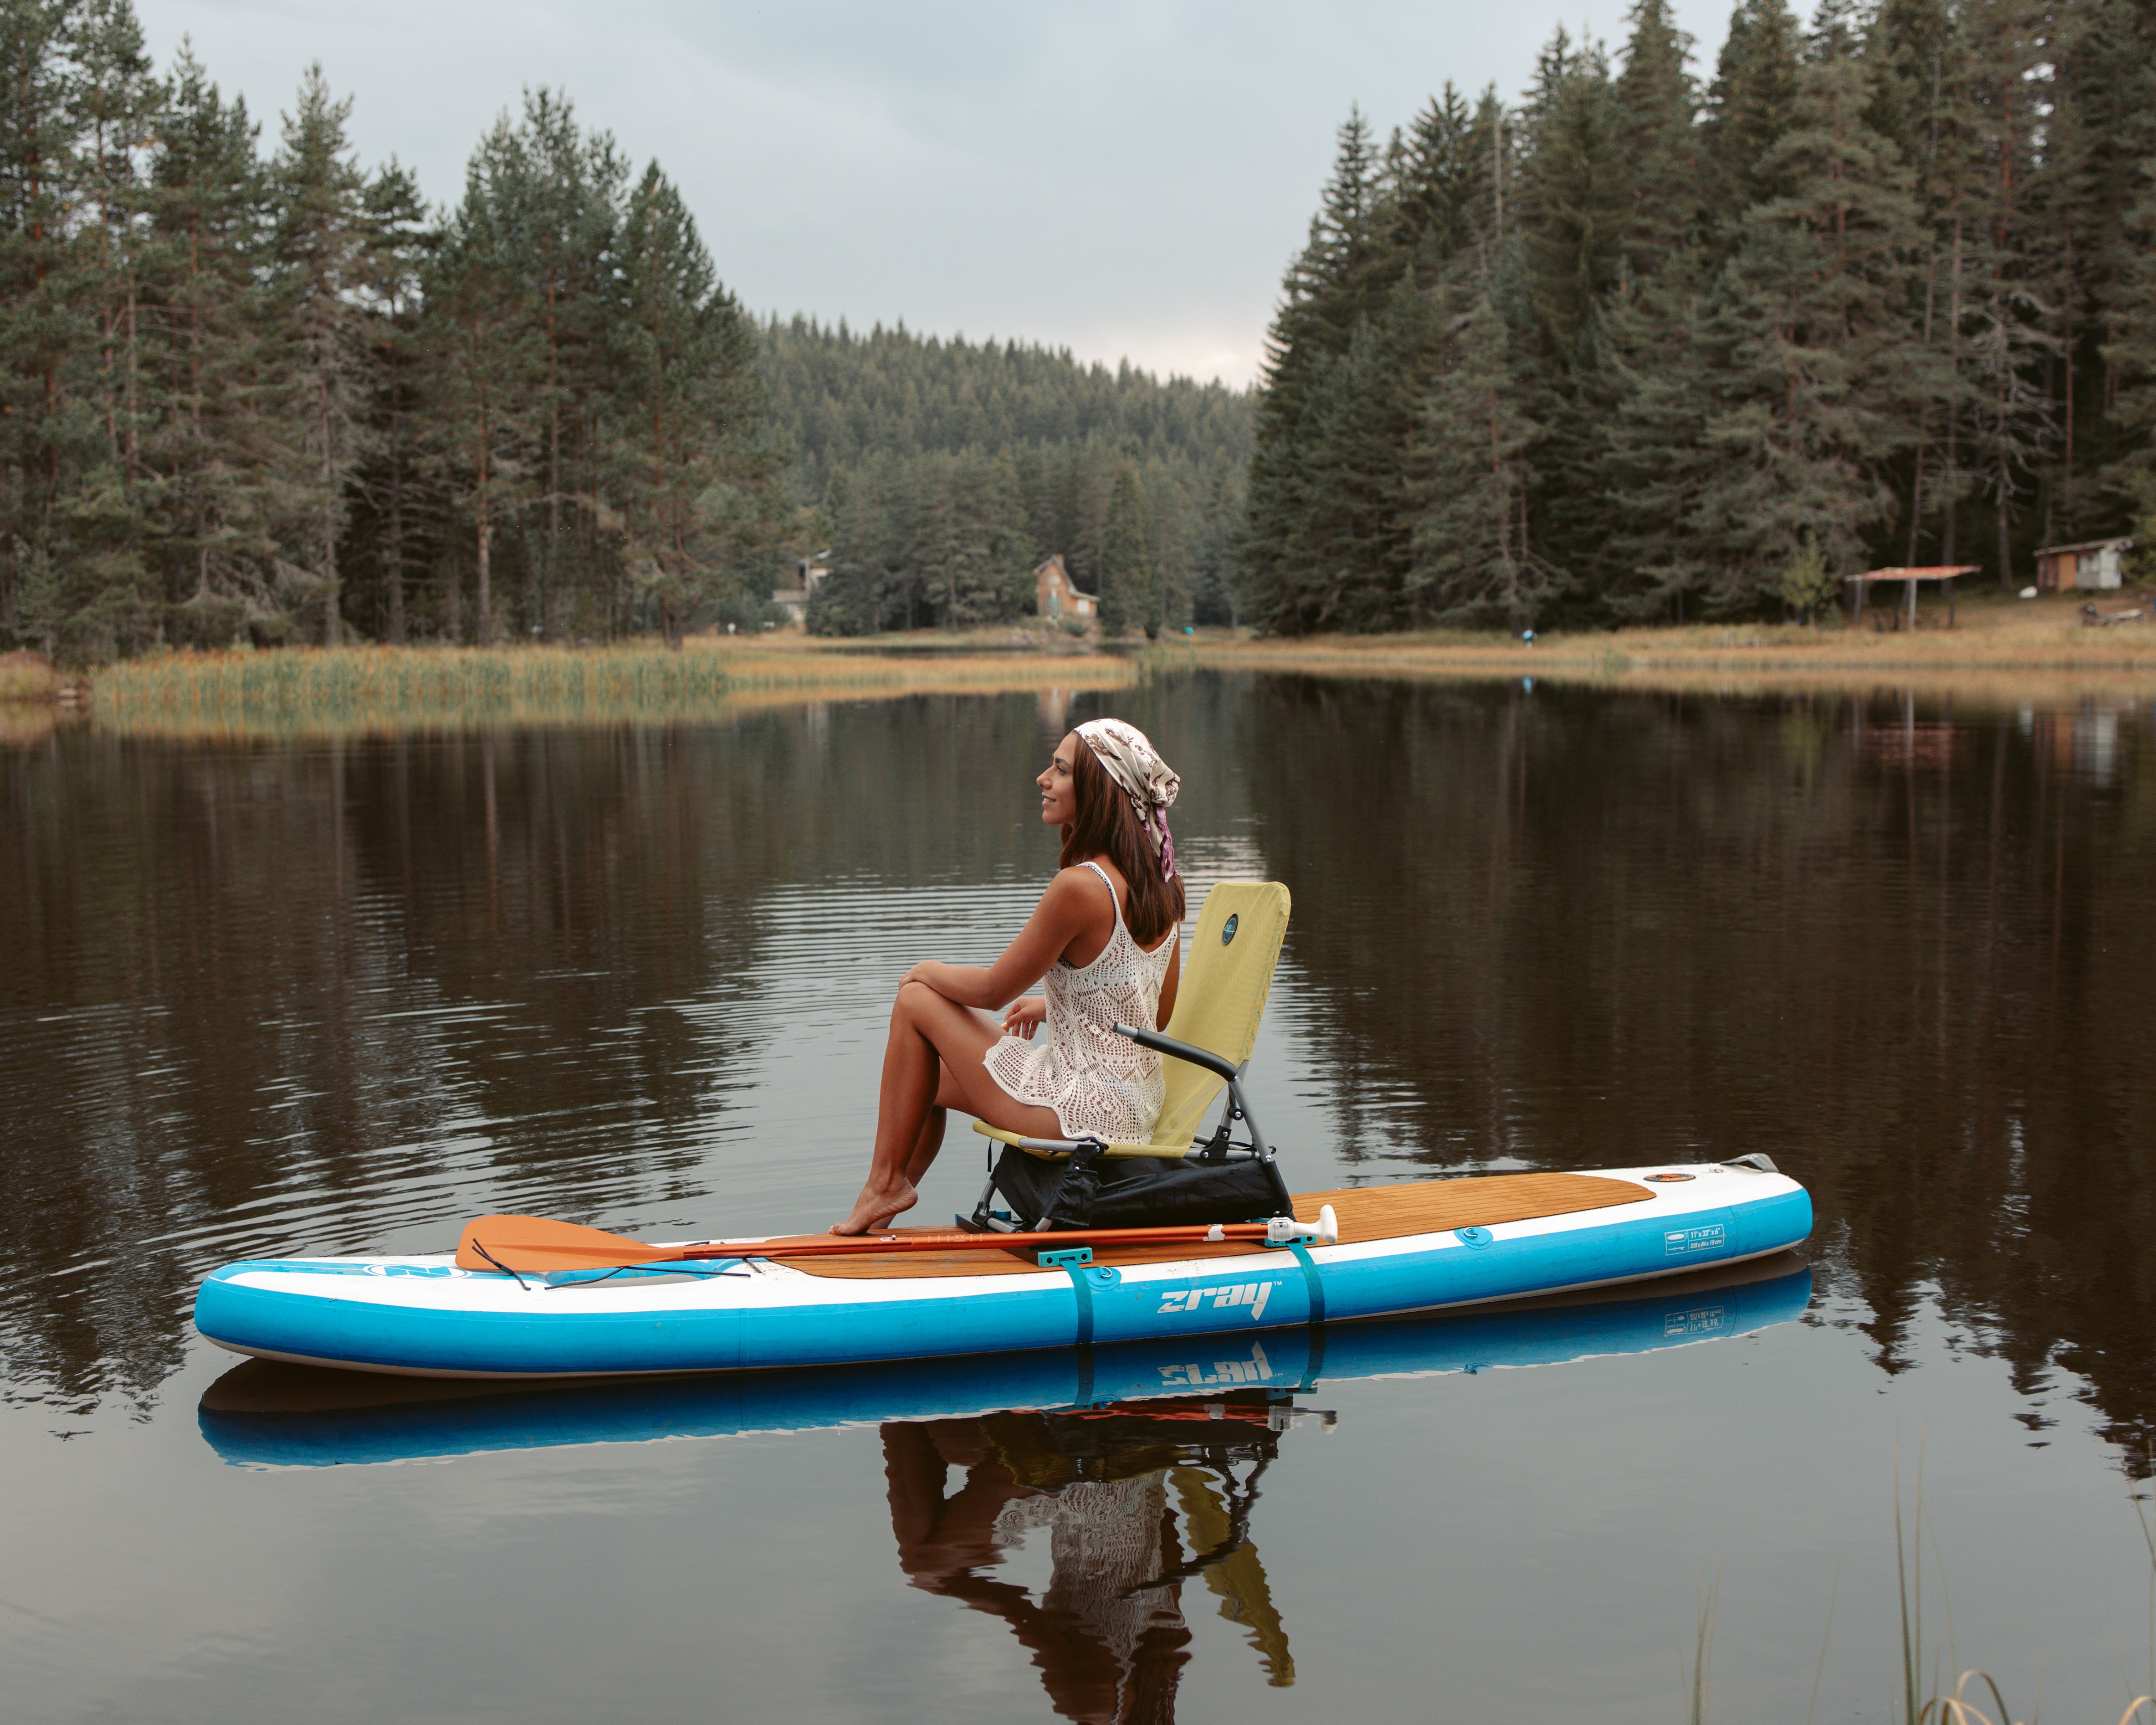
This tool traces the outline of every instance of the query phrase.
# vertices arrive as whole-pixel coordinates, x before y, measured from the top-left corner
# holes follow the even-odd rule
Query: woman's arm
[[[1109,896],[1089,870],[1076,868],[1063,870],[1053,880],[1019,934],[993,963],[987,967],[955,965],[928,960],[913,966],[904,980],[921,982],[958,1004],[987,1009],[998,1008],[1018,998],[1027,985],[1044,976],[1050,968],[1081,936],[1111,927],[1114,913]]]

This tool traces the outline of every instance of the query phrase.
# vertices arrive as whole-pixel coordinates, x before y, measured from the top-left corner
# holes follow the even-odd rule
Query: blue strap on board
[[[1094,1318],[1092,1298],[1086,1271],[1077,1265],[1065,1264],[1060,1266],[1071,1281],[1076,1297],[1076,1317],[1075,1345],[1082,1349],[1090,1348],[1094,1334]]]
[[[1326,1321],[1326,1302],[1320,1271],[1306,1247],[1301,1242],[1289,1242],[1288,1247],[1302,1267],[1307,1292],[1309,1312],[1307,1321],[1313,1327],[1322,1326]]]

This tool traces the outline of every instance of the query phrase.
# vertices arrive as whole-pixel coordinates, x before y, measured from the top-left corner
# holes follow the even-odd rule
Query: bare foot
[[[834,1235],[856,1235],[886,1226],[897,1214],[912,1207],[917,1200],[917,1193],[911,1184],[901,1178],[887,1185],[871,1181],[863,1190],[845,1219],[829,1229]]]

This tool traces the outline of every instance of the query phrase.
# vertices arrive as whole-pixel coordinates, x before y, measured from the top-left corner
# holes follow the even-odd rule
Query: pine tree
[[[476,157],[468,173],[465,198],[445,229],[424,279],[424,308],[418,337],[425,357],[423,404],[428,442],[448,481],[452,505],[468,521],[474,580],[475,639],[483,644],[495,639],[494,563],[497,533],[530,496],[529,450],[546,356],[524,307],[498,225],[483,162]]]
[[[1666,0],[1634,0],[1622,69],[1612,90],[1618,145],[1623,157],[1624,208],[1621,233],[1624,268],[1633,278],[1650,277],[1699,240],[1707,223],[1702,201],[1702,163],[1696,126],[1699,96],[1688,65],[1693,39],[1676,27]]]
[[[2046,293],[2057,305],[2061,353],[2056,470],[2046,476],[2044,537],[2072,541],[2115,530],[2127,521],[2126,498],[2113,480],[2114,464],[2133,446],[2109,414],[2116,381],[2105,352],[2126,313],[2133,275],[2145,263],[2147,239],[2135,232],[2133,216],[2145,163],[2156,157],[2156,14],[2129,0],[2082,0],[2056,16],[2044,146],[2050,188],[2046,208],[2051,283]]]
[[[1718,59],[1717,76],[1710,87],[1705,126],[1710,208],[1719,213],[1722,238],[1717,254],[1725,256],[1738,239],[1737,224],[1744,212],[1778,193],[1765,160],[1794,121],[1801,51],[1799,23],[1781,0],[1739,0]]]
[[[275,552],[272,502],[282,475],[301,459],[275,398],[284,388],[273,336],[278,319],[269,287],[270,192],[256,153],[257,129],[240,101],[225,102],[192,52],[183,49],[173,69],[171,100],[151,166],[151,252],[143,297],[155,422],[146,432],[145,465],[158,481],[166,595],[179,639],[198,644],[225,644],[249,628],[277,639],[289,626],[268,573]]]
[[[333,98],[318,62],[305,75],[295,111],[285,118],[281,148],[270,170],[280,217],[274,247],[294,386],[290,408],[309,470],[293,486],[291,532],[320,583],[323,640],[332,646],[340,639],[342,594],[338,551],[349,511],[347,488],[370,440],[371,352],[360,298],[369,285],[370,219],[365,178],[353,162],[345,130],[352,103]]]
[[[1135,465],[1126,462],[1116,472],[1104,526],[1100,563],[1101,619],[1103,631],[1112,639],[1139,627],[1152,637],[1158,632],[1157,578],[1152,562],[1150,527],[1145,495]]]
[[[1178,633],[1190,619],[1195,581],[1194,550],[1194,512],[1191,494],[1182,476],[1172,468],[1146,489],[1152,533],[1151,556],[1157,578],[1157,629]]]
[[[2112,294],[2108,339],[2102,356],[2115,386],[2110,417],[2123,448],[2104,475],[2112,494],[2126,504],[2136,545],[2134,554],[2140,579],[2156,585],[2156,162],[2143,171],[2141,195],[2129,210],[2123,226],[2133,250]]]
[[[141,463],[143,354],[139,305],[147,234],[144,175],[149,142],[165,102],[129,0],[88,0],[71,18],[67,45],[76,71],[73,101],[78,224],[71,244],[91,349],[79,357],[78,400],[95,422],[96,433],[78,440],[72,481],[54,516],[66,552],[61,604],[78,653],[98,659],[151,641],[161,633],[161,607],[142,547],[152,525],[153,488]]]
[[[1353,409],[1343,402],[1342,366],[1366,372],[1369,316],[1398,279],[1382,280],[1388,233],[1369,128],[1358,109],[1340,130],[1336,161],[1307,244],[1286,273],[1281,305],[1268,333],[1251,461],[1245,557],[1251,570],[1254,604],[1274,629],[1314,626],[1338,611],[1322,594],[1339,582],[1311,568],[1295,547],[1332,540],[1329,529],[1310,517],[1309,506],[1322,500],[1309,471],[1317,460],[1337,461],[1337,449]],[[1351,361],[1350,348],[1363,340],[1363,357]]]
[[[130,0],[90,0],[74,22],[71,42],[80,77],[74,98],[80,124],[82,227],[78,237],[95,305],[97,379],[94,388],[95,409],[105,431],[105,457],[131,484],[140,478],[141,339],[137,314],[147,206],[145,167],[151,136],[164,110],[165,91],[153,72]]]
[[[1815,542],[1837,574],[1851,569],[1890,516],[1890,465],[1912,438],[1918,407],[1936,388],[1922,357],[1907,339],[1922,243],[1899,151],[1868,125],[1872,83],[1850,18],[1837,0],[1825,0],[1799,74],[1789,122],[1751,168],[1752,183],[1772,194],[1748,211],[1707,312],[1707,336],[1723,382],[1721,401],[1703,427],[1702,439],[1717,469],[1686,518],[1717,567],[1709,601],[1721,609],[1754,607],[1769,594],[1802,542]]]
[[[74,357],[90,349],[94,336],[80,301],[78,261],[71,239],[78,192],[74,176],[75,70],[68,55],[71,8],[67,0],[0,0],[0,464],[4,464],[7,487],[0,529],[0,612],[17,633],[57,650],[71,608],[62,591],[69,552],[55,519],[77,444],[67,414]]]
[[[420,321],[425,265],[434,241],[417,182],[393,160],[370,178],[366,190],[369,249],[365,268],[372,302],[367,329],[372,396],[367,418],[374,431],[371,454],[357,482],[372,517],[367,540],[379,587],[381,634],[393,644],[406,641],[408,571],[423,510],[414,420],[424,398]]]
[[[490,201],[490,226],[499,254],[495,260],[542,356],[544,374],[535,403],[536,447],[529,454],[535,507],[517,519],[526,609],[531,627],[542,632],[591,608],[611,572],[598,525],[610,469],[601,424],[610,393],[619,228],[628,191],[628,167],[608,135],[583,132],[566,98],[544,89],[526,93],[521,120],[513,126],[505,115],[482,143],[476,160]]]
[[[1965,208],[1958,210],[1973,277],[1957,331],[1969,396],[1971,465],[1992,500],[1996,577],[2002,592],[2013,589],[2012,518],[2016,504],[2048,456],[2057,423],[2050,376],[2061,346],[2054,326],[2058,309],[2045,295],[2047,273],[2041,260],[2043,187],[2040,177],[2046,105],[2038,76],[2048,54],[2043,20],[2027,0],[1971,0],[1958,16],[1965,47],[1960,59],[1958,146],[1964,157]]]
[[[1611,404],[1602,350],[1601,314],[1625,268],[1626,229],[1637,213],[1631,198],[1632,166],[1621,126],[1623,116],[1602,53],[1591,44],[1573,52],[1561,29],[1544,54],[1525,110],[1526,146],[1517,202],[1519,244],[1507,247],[1494,287],[1530,339],[1513,344],[1527,363],[1515,368],[1521,412],[1539,427],[1534,462],[1553,482],[1530,506],[1540,521],[1543,542],[1566,562],[1592,572],[1601,562],[1607,534],[1600,501],[1572,476],[1593,470],[1597,442]]]
[[[1525,264],[1547,370],[1560,376],[1575,362],[1599,305],[1615,283],[1622,260],[1621,243],[1631,201],[1619,128],[1620,113],[1603,54],[1591,45],[1574,53],[1561,28],[1542,56],[1524,117],[1527,129],[1526,162],[1519,183],[1519,217],[1525,239]]]
[[[1653,275],[1627,280],[1603,314],[1603,360],[1613,406],[1604,423],[1589,496],[1610,513],[1608,543],[1600,566],[1600,603],[1620,619],[1681,621],[1712,578],[1705,547],[1686,529],[1717,475],[1718,459],[1706,443],[1707,421],[1723,380],[1704,329],[1707,266],[1703,252],[1694,249],[1666,259]]]
[[[1191,552],[1190,620],[1195,624],[1234,628],[1242,619],[1244,573],[1235,549],[1242,539],[1243,469],[1229,460],[1225,451],[1217,451],[1199,475],[1199,500]]]
[[[756,365],[755,330],[716,275],[680,194],[654,164],[648,167],[624,213],[620,251],[619,305],[613,338],[621,372],[611,428],[618,454],[616,488],[625,529],[624,559],[639,597],[655,608],[660,630],[675,646],[699,604],[740,593],[742,559],[753,546],[775,534],[776,480],[783,452],[764,435],[765,397]]]
[[[1507,356],[1508,331],[1495,305],[1486,294],[1476,300],[1447,368],[1421,406],[1412,490],[1408,495],[1414,562],[1406,582],[1418,614],[1442,624],[1502,621],[1515,630],[1532,623],[1558,589],[1560,578],[1530,545],[1527,506],[1531,471],[1527,456],[1537,429],[1517,405],[1519,393]]]
[[[1921,308],[1913,308],[1907,337],[1935,359],[1929,368],[1936,392],[1918,403],[1915,444],[1898,465],[1894,483],[1905,529],[1896,536],[1902,563],[1918,564],[1927,518],[1958,490],[1948,478],[1949,445],[1958,450],[1958,429],[1967,404],[1951,361],[1958,339],[1948,316],[1959,258],[1941,213],[1952,195],[1951,147],[1942,152],[1942,136],[1951,126],[1948,95],[1949,68],[1958,54],[1952,18],[1943,0],[1882,0],[1868,31],[1864,51],[1873,69],[1873,99],[1866,122],[1896,146],[1911,173],[1911,187],[1926,234]]]
[[[2060,17],[2046,143],[2056,190],[2051,203],[2054,249],[2062,259],[2060,332],[2065,352],[2056,495],[2059,520],[2049,536],[2078,539],[2118,529],[2131,519],[2133,487],[2124,480],[2148,456],[2147,431],[2115,412],[2130,399],[2120,391],[2130,374],[2148,370],[2156,353],[2143,319],[2152,228],[2145,201],[2150,163],[2156,161],[2156,15],[2128,0],[2086,0]]]
[[[1449,82],[1412,121],[1399,155],[1389,201],[1393,221],[1386,249],[1393,259],[1410,259],[1423,287],[1454,277],[1464,268],[1486,283],[1494,265],[1506,136],[1502,108],[1492,91],[1473,110]]]

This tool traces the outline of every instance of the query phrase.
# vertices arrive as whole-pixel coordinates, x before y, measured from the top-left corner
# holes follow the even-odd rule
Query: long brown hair
[[[1181,877],[1163,878],[1159,860],[1127,794],[1117,785],[1082,737],[1077,737],[1071,768],[1077,807],[1076,819],[1060,829],[1063,839],[1059,866],[1066,868],[1103,855],[1117,865],[1128,886],[1123,919],[1139,946],[1150,948],[1185,915],[1185,901]]]

